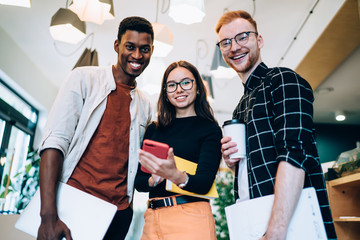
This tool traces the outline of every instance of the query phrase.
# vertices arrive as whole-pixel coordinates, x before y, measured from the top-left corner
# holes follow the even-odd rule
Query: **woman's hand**
[[[146,169],[152,173],[152,175],[159,176],[163,179],[168,179],[174,183],[177,184],[185,182],[187,178],[186,174],[177,169],[174,158],[173,148],[169,148],[168,155],[167,159],[162,159],[158,158],[152,154],[143,150],[139,149],[139,160],[140,164],[146,168]],[[153,186],[154,183],[151,181],[155,180],[156,182],[156,178],[151,177],[149,180],[149,186]]]

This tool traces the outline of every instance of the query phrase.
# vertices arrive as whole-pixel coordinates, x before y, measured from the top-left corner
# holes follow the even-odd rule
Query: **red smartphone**
[[[167,159],[168,149],[169,151],[169,145],[159,142],[147,139],[146,138],[143,142],[143,146],[142,148],[143,150],[153,154],[154,155],[159,158],[163,159]],[[141,165],[141,170],[144,172],[152,174],[147,169],[142,166]]]

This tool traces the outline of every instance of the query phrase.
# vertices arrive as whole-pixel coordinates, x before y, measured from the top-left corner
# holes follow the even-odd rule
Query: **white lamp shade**
[[[236,71],[231,68],[227,65],[223,59],[220,49],[219,49],[216,45],[211,67],[211,72],[215,79],[216,78],[225,79],[229,79],[233,78],[238,75],[237,74]]]
[[[50,29],[50,33],[52,37],[56,40],[72,44],[76,44],[77,43],[86,37],[86,30],[85,23],[80,20],[77,15],[68,9],[60,8],[53,16],[51,20]]]
[[[214,78],[219,79],[231,79],[237,76],[238,76],[236,72],[236,71],[231,68],[221,66],[217,66],[219,67],[215,70],[211,70],[211,74],[212,74]]]
[[[165,24],[157,23],[152,23],[153,28],[154,32],[154,51],[152,56],[157,57],[165,57],[170,53],[173,48],[173,35],[170,30]]]
[[[31,6],[31,0],[0,0],[0,4],[6,5],[17,6],[30,8]]]
[[[95,23],[100,25],[101,24],[106,20],[114,19],[113,6],[113,4],[112,0],[73,0],[72,4],[68,8],[77,14],[82,21],[86,21]]]
[[[169,11],[169,15],[175,22],[180,23],[189,24],[201,22],[205,14],[204,0],[171,0],[170,3]]]

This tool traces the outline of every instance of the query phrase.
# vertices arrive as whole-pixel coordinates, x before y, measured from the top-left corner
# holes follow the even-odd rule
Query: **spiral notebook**
[[[102,240],[117,210],[117,206],[79,190],[69,185],[60,182],[59,184],[57,198],[57,205],[59,218],[68,226],[71,231],[72,237],[75,240],[81,240],[85,239],[90,240]],[[38,190],[28,205],[21,214],[15,225],[16,228],[32,236],[37,237],[38,229],[40,225],[40,192]]]

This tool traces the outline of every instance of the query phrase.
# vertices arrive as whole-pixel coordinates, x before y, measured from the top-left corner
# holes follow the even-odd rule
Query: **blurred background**
[[[243,94],[243,86],[238,76],[224,64],[216,46],[217,38],[214,29],[218,19],[226,11],[241,9],[252,14],[258,25],[258,30],[265,40],[261,53],[263,61],[270,67],[282,66],[292,68],[310,82],[315,94],[314,117],[319,153],[325,170],[333,165],[341,153],[356,148],[356,141],[360,141],[360,67],[360,44],[359,0],[220,0],[189,1],[183,0],[134,0],[130,1],[108,0],[64,0],[48,1],[42,0],[24,1],[25,7],[13,6],[21,0],[0,0],[0,178],[1,182],[0,195],[0,230],[10,229],[19,212],[27,203],[36,189],[39,158],[35,153],[48,112],[64,79],[74,67],[86,65],[111,65],[116,63],[116,54],[113,47],[120,21],[127,16],[143,16],[153,24],[155,32],[155,52],[147,69],[137,80],[139,88],[149,96],[155,109],[163,72],[170,63],[180,60],[189,61],[198,68],[208,88],[209,100],[219,124],[231,118],[232,112]],[[134,203],[135,214],[133,223],[127,239],[139,239],[147,194],[136,193]],[[219,179],[230,185],[228,170],[223,164],[219,171]],[[232,196],[225,193],[220,202],[215,203],[214,213]],[[8,235],[6,239],[30,239]],[[22,234],[7,230],[8,234]]]

